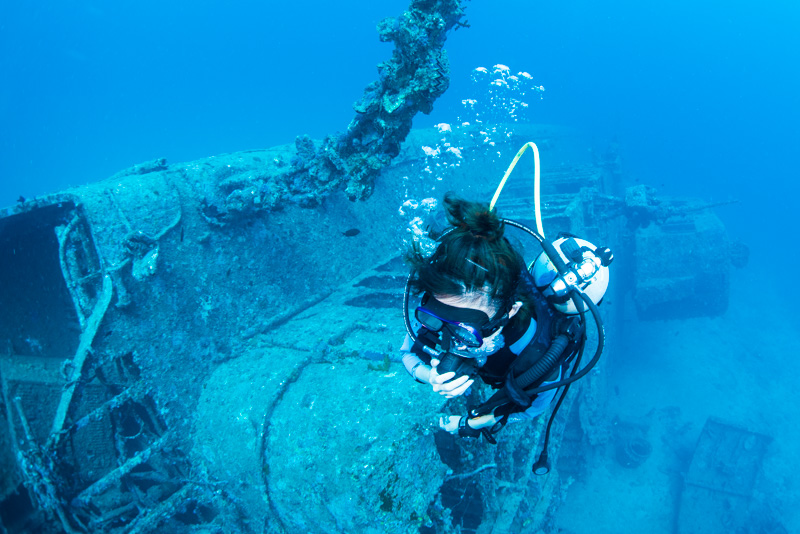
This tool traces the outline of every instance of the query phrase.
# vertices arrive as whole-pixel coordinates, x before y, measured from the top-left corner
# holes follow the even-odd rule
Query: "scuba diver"
[[[468,394],[477,378],[496,391],[488,400],[469,410],[467,415],[442,417],[439,428],[462,437],[483,437],[496,444],[495,435],[508,423],[533,419],[546,411],[561,389],[561,394],[548,423],[543,450],[533,470],[540,475],[548,472],[547,447],[553,419],[571,383],[588,373],[602,354],[604,336],[598,306],[608,286],[608,266],[613,258],[610,250],[571,235],[561,235],[551,242],[543,237],[539,208],[539,176],[538,151],[532,142],[522,148],[507,171],[490,205],[468,201],[448,192],[444,198],[444,210],[450,227],[438,235],[430,234],[439,243],[433,253],[427,256],[415,244],[407,256],[412,268],[405,288],[404,311],[407,335],[402,348],[404,365],[411,377],[449,399]],[[507,179],[521,155],[530,145],[536,158],[535,199],[538,232],[498,215],[493,208]],[[504,233],[510,225],[535,237],[543,250],[529,267]],[[580,366],[587,338],[587,316],[593,317],[598,333],[597,348],[590,362]],[[412,295],[419,299],[414,307],[410,302]],[[411,324],[412,317],[417,320],[418,328]]]

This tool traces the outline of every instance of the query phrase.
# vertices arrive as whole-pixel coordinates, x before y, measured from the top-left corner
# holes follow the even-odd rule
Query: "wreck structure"
[[[293,146],[223,155],[174,166],[160,160],[133,168],[104,181],[27,202],[2,211],[0,218],[0,375],[2,382],[0,519],[6,532],[191,532],[203,528],[254,532],[453,532],[458,526],[482,533],[547,529],[562,497],[560,479],[582,469],[581,446],[606,440],[604,371],[589,374],[569,396],[557,419],[551,451],[556,466],[546,478],[530,474],[545,422],[507,426],[498,445],[455,439],[436,430],[437,413],[459,413],[458,400],[448,403],[404,375],[397,350],[403,335],[401,305],[405,268],[401,258],[413,200],[439,196],[449,189],[487,199],[505,166],[495,152],[509,153],[532,138],[547,148],[542,177],[544,226],[548,232],[572,231],[618,250],[613,293],[604,305],[610,337],[606,362],[614,359],[614,315],[621,312],[628,292],[642,317],[661,318],[691,311],[700,298],[708,313],[720,313],[727,303],[727,269],[742,256],[733,252],[720,221],[701,203],[662,200],[642,185],[620,192],[620,169],[613,157],[580,161],[575,136],[556,127],[511,125],[503,143],[486,144],[480,126],[449,132],[447,142],[459,148],[462,164],[443,166],[433,192],[424,170],[432,164],[427,148],[443,141],[439,130],[412,131],[394,162],[381,173],[371,196],[357,203],[333,193],[314,206],[264,202],[264,172],[279,173],[298,153]],[[505,217],[529,223],[533,215],[530,181],[516,177],[498,206]],[[669,271],[671,242],[694,243],[707,258],[676,274]]]
[[[544,478],[531,473],[546,421],[507,426],[498,444],[456,439],[437,430],[438,414],[464,411],[459,399],[448,402],[406,377],[397,350],[404,334],[401,304],[406,271],[401,257],[414,231],[447,189],[487,201],[513,152],[529,140],[543,147],[543,219],[548,234],[571,231],[618,252],[609,298],[603,306],[610,335],[605,363],[614,359],[614,320],[631,299],[642,318],[676,317],[697,310],[716,315],[727,307],[729,267],[746,259],[744,249],[731,246],[720,220],[702,202],[660,199],[645,185],[623,190],[621,167],[614,151],[591,159],[575,133],[551,126],[477,123],[450,129],[410,130],[413,113],[430,111],[433,100],[447,88],[447,59],[442,48],[447,30],[465,25],[459,1],[413,0],[407,13],[379,24],[381,38],[397,44],[393,58],[380,66],[380,79],[368,87],[346,132],[316,142],[302,136],[292,145],[227,154],[176,165],[158,160],[135,166],[104,181],[34,199],[0,211],[0,532],[143,532],[352,533],[540,532],[549,530],[563,494],[563,480],[583,469],[581,447],[608,440],[603,364],[573,388],[556,421],[549,453],[556,467]],[[498,207],[504,217],[532,224],[533,190],[522,169],[509,184]],[[676,271],[670,256],[674,243],[691,244],[704,259]],[[540,251],[526,242],[526,255],[530,260]]]

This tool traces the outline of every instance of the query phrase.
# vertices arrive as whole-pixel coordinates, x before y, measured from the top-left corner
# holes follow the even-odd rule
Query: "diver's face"
[[[498,310],[497,306],[492,303],[486,294],[480,293],[470,293],[456,296],[438,295],[434,295],[435,299],[444,304],[455,307],[475,309],[483,312],[489,317],[494,317]],[[457,346],[457,350],[466,350],[479,351],[487,349],[496,345],[503,328],[499,328],[497,331],[484,338],[481,346],[470,349],[465,346]],[[513,317],[519,310],[522,304],[521,302],[516,302],[508,314],[509,318]]]

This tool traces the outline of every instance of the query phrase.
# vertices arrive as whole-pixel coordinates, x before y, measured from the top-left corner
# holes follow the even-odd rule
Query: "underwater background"
[[[682,420],[700,428],[708,416],[722,416],[774,438],[767,476],[775,485],[760,489],[790,533],[800,529],[797,464],[787,460],[800,445],[794,386],[797,382],[800,322],[794,312],[799,294],[794,272],[800,259],[795,241],[800,177],[796,162],[800,136],[800,6],[794,2],[673,2],[669,4],[475,0],[464,3],[469,27],[450,32],[447,42],[452,81],[430,115],[415,116],[415,129],[456,122],[464,109],[462,99],[474,97],[473,69],[501,64],[529,73],[545,89],[529,102],[528,121],[575,128],[600,152],[612,144],[620,155],[627,185],[649,184],[660,194],[700,198],[709,202],[738,201],[715,209],[729,235],[750,247],[749,265],[732,273],[729,310],[715,318],[645,322],[629,317],[610,378],[613,410],[623,420],[657,412],[663,424],[663,410],[678,405]],[[171,164],[225,153],[292,143],[299,134],[318,138],[345,129],[365,86],[376,78],[376,65],[390,56],[392,45],[379,42],[374,28],[381,19],[400,15],[408,6],[406,1],[348,2],[117,2],[5,2],[0,8],[0,206],[107,178],[125,167],[164,156]],[[659,478],[658,472],[617,470],[604,463],[572,483],[560,509],[559,528],[568,533],[670,532],[672,509],[665,499],[675,478]],[[752,532],[778,532],[772,522],[754,526]],[[492,189],[500,176],[487,176],[487,189]]]
[[[284,2],[125,2],[112,7],[100,2],[9,2],[0,9],[0,154],[0,205],[9,205],[17,199],[101,179],[135,163],[159,157],[181,162],[213,154],[288,143],[303,133],[316,138],[344,129],[352,117],[352,105],[376,74],[375,66],[391,54],[391,45],[378,42],[375,26],[380,19],[402,13],[407,2],[397,1],[293,4]],[[452,86],[436,104],[433,116],[417,116],[415,127],[451,121],[466,91],[472,69],[499,63],[530,73],[547,91],[536,107],[536,122],[578,127],[601,139],[617,139],[629,174],[668,193],[697,195],[716,200],[747,199],[748,204],[721,212],[728,227],[748,238],[752,247],[794,225],[779,199],[791,191],[798,174],[792,156],[799,139],[798,71],[800,7],[788,0],[766,2],[758,7],[748,2],[677,1],[664,5],[629,2],[502,1],[465,3],[470,28],[452,32],[446,42],[452,70]]]

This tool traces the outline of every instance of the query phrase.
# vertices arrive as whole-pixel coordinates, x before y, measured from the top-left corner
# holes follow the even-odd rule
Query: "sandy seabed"
[[[800,320],[794,312],[796,300],[777,287],[765,286],[765,280],[749,269],[732,273],[730,304],[723,317],[685,320],[639,322],[631,312],[615,332],[621,337],[608,367],[609,418],[648,426],[648,439],[654,448],[651,455],[639,468],[623,468],[616,459],[614,441],[592,452],[585,475],[571,482],[566,499],[559,512],[559,531],[568,534],[603,534],[634,533],[673,534],[677,531],[677,513],[683,478],[701,430],[710,416],[774,437],[764,459],[763,470],[756,482],[754,500],[767,504],[789,532],[800,532],[800,481],[794,474],[800,471],[800,416],[795,390],[800,372]],[[629,301],[625,309],[634,310]]]

